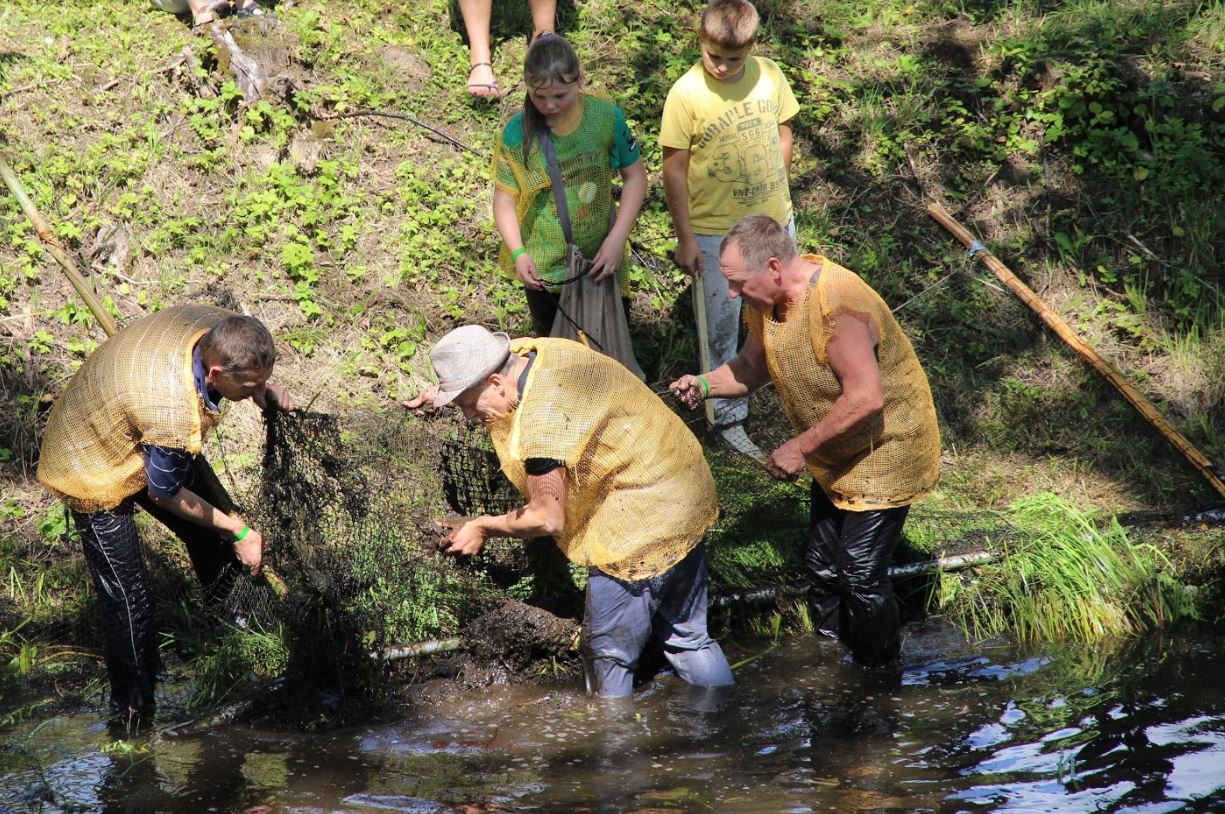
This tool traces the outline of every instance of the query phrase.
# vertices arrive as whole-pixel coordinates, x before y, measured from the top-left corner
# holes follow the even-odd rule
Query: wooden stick
[[[928,213],[958,239],[975,256],[991,269],[999,279],[1032,309],[1062,339],[1085,359],[1117,389],[1174,447],[1180,451],[1221,496],[1225,496],[1225,483],[1209,460],[1200,452],[1132,385],[1109,362],[1104,359],[1035,293],[937,203],[927,205]]]
[[[105,332],[110,335],[116,331],[116,323],[80,272],[70,256],[59,243],[50,227],[42,217],[8,164],[0,157],[0,176],[19,203],[22,209],[33,226],[40,241],[64,269],[73,287],[85,302]]]
[[[702,374],[709,373],[711,369],[711,364],[708,340],[709,336],[706,311],[702,269],[695,269],[693,273],[693,283],[692,287],[697,327],[699,364]],[[714,405],[710,399],[705,399],[704,404],[705,413],[709,424],[713,427],[715,423]]]

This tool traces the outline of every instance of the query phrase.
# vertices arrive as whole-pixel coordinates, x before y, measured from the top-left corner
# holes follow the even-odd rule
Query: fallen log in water
[[[577,626],[573,621],[557,617],[541,609],[513,600],[509,600],[468,628],[483,631],[477,647],[485,657],[514,653],[521,654],[526,649],[560,652],[574,648]],[[1002,556],[998,552],[980,551],[956,556],[944,557],[889,567],[889,575],[893,578],[959,570],[996,561]],[[370,654],[371,658],[381,661],[391,661],[452,652],[467,647],[460,636],[393,646]],[[710,597],[710,607],[725,607],[735,605],[767,604],[789,595],[800,595],[804,590],[802,585],[780,585]],[[543,640],[533,638],[542,631],[548,633]],[[512,618],[520,621],[514,624],[509,623]]]
[[[931,573],[955,571],[999,560],[1001,556],[998,552],[980,551],[955,556],[945,557],[892,566],[888,570],[889,576],[893,578],[922,575]],[[779,585],[710,597],[709,605],[718,608],[739,605],[755,605],[768,604],[788,596],[800,596],[806,589],[805,585]]]
[[[424,641],[410,644],[392,646],[381,651],[371,651],[370,656],[373,660],[384,661],[390,661],[451,652],[461,649],[463,645],[460,637],[452,637],[444,639]]]

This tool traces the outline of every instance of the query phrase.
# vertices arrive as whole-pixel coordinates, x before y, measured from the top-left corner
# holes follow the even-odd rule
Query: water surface
[[[818,638],[729,643],[734,659],[767,652],[737,670],[737,687],[718,691],[694,690],[669,677],[653,682],[629,702],[601,702],[585,697],[577,687],[526,686],[440,692],[393,722],[342,731],[288,734],[234,726],[203,735],[159,740],[138,756],[101,751],[110,740],[96,710],[28,723],[9,733],[8,752],[32,758],[0,779],[0,809],[16,811],[376,812],[810,812],[821,811],[1112,812],[1225,811],[1225,636],[1212,632],[1150,638],[1119,650],[1089,647],[1023,652],[1006,645],[972,645],[938,622],[908,626],[901,676],[873,676],[847,663],[838,644]]]

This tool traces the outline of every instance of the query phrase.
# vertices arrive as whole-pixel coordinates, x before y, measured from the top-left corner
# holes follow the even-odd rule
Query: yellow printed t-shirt
[[[689,213],[694,233],[721,236],[743,217],[752,214],[767,214],[784,225],[792,218],[792,206],[777,128],[794,117],[800,107],[783,73],[771,59],[750,56],[740,79],[730,83],[710,77],[699,62],[672,86],[664,106],[660,136],[662,147],[689,150],[688,183]]]

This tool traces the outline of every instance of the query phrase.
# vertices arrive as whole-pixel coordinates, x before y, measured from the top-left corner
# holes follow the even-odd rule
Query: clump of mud
[[[468,651],[473,658],[481,662],[497,664],[517,672],[521,671],[535,660],[570,655],[577,652],[579,624],[576,620],[557,616],[543,609],[509,598],[472,621],[462,632]]]

